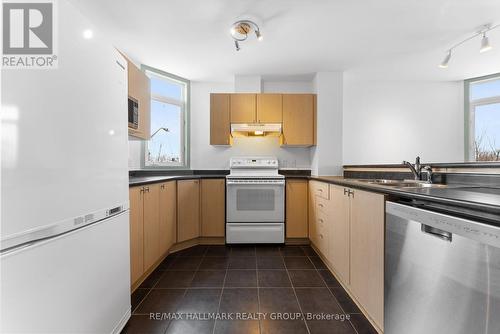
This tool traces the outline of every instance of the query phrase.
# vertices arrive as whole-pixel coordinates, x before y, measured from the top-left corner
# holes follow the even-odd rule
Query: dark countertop
[[[170,181],[176,180],[199,179],[208,179],[221,178],[225,178],[225,175],[217,174],[189,174],[185,175],[174,175],[152,176],[129,176],[129,187],[134,186],[138,186],[155,183]]]

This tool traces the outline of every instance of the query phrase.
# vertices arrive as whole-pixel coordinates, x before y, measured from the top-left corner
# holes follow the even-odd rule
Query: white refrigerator
[[[57,1],[57,33],[56,37],[58,69],[2,69],[1,88],[1,238],[0,271],[1,304],[0,332],[7,333],[119,333],[130,316],[130,273],[129,250],[127,78],[126,62],[100,32],[93,27],[68,1]],[[83,31],[92,28],[93,38],[87,32],[84,39]]]

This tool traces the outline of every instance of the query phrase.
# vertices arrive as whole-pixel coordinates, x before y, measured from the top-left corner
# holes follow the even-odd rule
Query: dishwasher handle
[[[433,227],[429,225],[423,224],[421,224],[421,231],[424,233],[429,234],[433,236],[441,239],[445,241],[452,242],[452,233]]]

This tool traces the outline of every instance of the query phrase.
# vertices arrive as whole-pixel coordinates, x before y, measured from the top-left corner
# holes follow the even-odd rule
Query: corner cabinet
[[[177,227],[178,225],[177,234],[177,242],[181,242],[199,237],[200,235],[200,193],[199,180],[187,180],[177,181],[177,212],[178,216]]]
[[[128,97],[138,103],[138,128],[136,129],[129,126],[129,135],[140,139],[149,140],[150,136],[150,112],[151,104],[150,81],[146,74],[133,64],[129,59],[125,57],[127,59],[128,77]]]

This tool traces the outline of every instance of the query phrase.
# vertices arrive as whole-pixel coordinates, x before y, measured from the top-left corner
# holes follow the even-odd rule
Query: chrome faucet
[[[411,172],[413,173],[415,181],[416,180],[420,180],[421,175],[421,171],[420,158],[418,155],[416,158],[415,164],[414,165],[411,163],[407,161],[403,161],[403,164],[410,168]]]
[[[407,166],[411,171],[414,176],[415,181],[416,180],[422,180],[422,174],[424,173],[428,174],[426,179],[427,183],[432,183],[432,170],[431,166],[425,166],[425,167],[421,165],[419,156],[417,156],[415,161],[415,165],[407,161],[403,161],[403,164]]]

